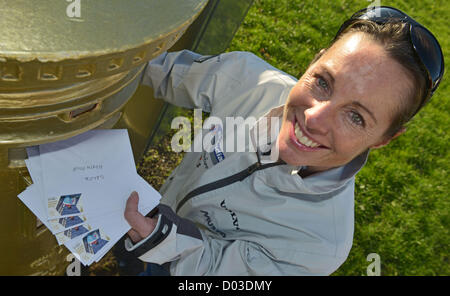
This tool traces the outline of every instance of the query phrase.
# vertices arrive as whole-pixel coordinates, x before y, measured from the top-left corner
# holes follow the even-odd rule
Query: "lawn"
[[[387,147],[371,152],[368,163],[356,177],[355,216],[355,230],[353,247],[347,260],[334,275],[366,275],[366,269],[370,263],[366,259],[370,253],[377,253],[381,259],[381,275],[450,275],[449,254],[449,217],[448,178],[449,164],[448,149],[449,137],[447,131],[449,125],[449,80],[444,75],[444,79],[429,105],[408,125],[407,133],[396,140]],[[342,22],[354,12],[369,5],[369,1],[325,0],[256,0],[229,47],[229,51],[240,50],[253,52],[278,68],[292,75],[299,77],[317,51],[327,46]],[[399,0],[397,1],[381,1],[381,5],[393,6],[401,9],[429,28],[439,40],[448,62],[450,44],[448,20],[450,8],[446,0]]]

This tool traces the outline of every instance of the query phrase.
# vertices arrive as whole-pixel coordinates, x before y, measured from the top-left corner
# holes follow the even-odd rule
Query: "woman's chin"
[[[305,161],[298,153],[294,148],[289,146],[288,144],[283,141],[280,141],[279,146],[279,158],[285,162],[290,165],[299,166],[305,165]]]

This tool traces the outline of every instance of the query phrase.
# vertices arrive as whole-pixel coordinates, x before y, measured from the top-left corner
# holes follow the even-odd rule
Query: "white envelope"
[[[65,226],[61,231],[62,225],[58,226],[57,219],[48,220],[46,211],[44,206],[42,202],[43,198],[42,194],[37,184],[33,184],[29,186],[24,191],[18,195],[19,198],[53,234],[66,230]]]
[[[66,215],[72,215],[76,209],[80,213],[91,211],[102,213],[118,210],[123,200],[108,199],[108,196],[119,196],[112,194],[118,188],[124,188],[128,182],[132,184],[132,180],[136,174],[136,170],[132,151],[128,136],[127,130],[91,130],[80,135],[58,142],[44,144],[39,146],[45,197],[47,198],[48,219],[63,217],[61,202],[66,200],[74,203],[68,205],[72,210]]]
[[[84,225],[80,228],[78,232],[82,232],[82,234],[64,243],[64,244],[82,264],[87,265],[91,264],[105,254],[105,250],[111,248],[126,232],[125,228],[121,227],[120,222],[112,218],[112,217],[120,215],[114,212],[100,219],[98,219]],[[110,221],[109,223],[105,223],[105,220]]]
[[[67,140],[27,148],[28,157],[26,164],[34,183],[18,196],[57,238],[58,243],[64,243],[84,265],[88,265],[95,261],[99,261],[130,228],[123,216],[127,199],[133,190],[137,191],[140,197],[138,210],[141,214],[145,215],[158,205],[161,195],[136,173],[132,150],[126,130],[94,130]],[[60,218],[75,214],[60,212],[49,215],[48,203],[50,198],[55,198],[55,206],[65,195],[64,202],[69,203],[66,199],[77,199],[76,207],[80,209],[76,214],[79,223],[60,223]],[[103,176],[98,180],[89,180],[85,179],[92,177],[91,172]],[[92,242],[95,237],[101,238],[100,243]],[[87,249],[87,245],[89,239],[91,245]]]
[[[55,235],[75,227],[79,227],[80,225],[85,224],[87,219],[85,215],[78,215],[76,216],[72,216],[63,218],[48,220],[50,226],[49,230]]]
[[[138,211],[144,215],[148,213],[152,209],[158,205],[161,195],[140,176],[136,174],[136,178],[134,184],[128,186],[132,187],[134,191],[138,192],[140,198],[138,206]],[[46,219],[46,211],[41,201],[42,197],[38,187],[35,183],[25,188],[27,189],[18,195],[19,199],[36,215],[38,219],[42,221],[46,227],[52,230],[51,221]],[[95,213],[87,213],[85,216],[87,221],[92,220],[102,215],[98,215]],[[132,191],[130,191],[125,196],[120,211],[123,213],[125,209],[127,199]],[[122,214],[118,218],[122,224],[129,226]],[[52,231],[52,233],[58,233],[58,231]]]
[[[85,265],[89,265],[100,260],[128,231],[130,227],[124,218],[123,211],[112,212],[96,219],[92,219],[89,223],[83,224],[86,226],[83,234],[75,238],[64,243],[64,244],[74,255],[79,261]],[[98,231],[96,239],[100,240],[94,243],[90,243],[89,238],[89,234],[94,234]],[[151,211],[149,209],[146,214]],[[122,217],[122,219],[118,219],[118,217]]]
[[[100,216],[94,214],[87,215],[87,219],[83,225],[90,225],[86,228],[88,231],[82,235],[68,241],[63,241],[67,248],[85,265],[89,265],[95,261],[99,261],[130,228],[124,217],[124,213],[126,202],[124,201],[121,210],[110,212]],[[142,178],[136,174],[136,181],[133,186],[140,196],[138,210],[141,214],[145,215],[158,205],[161,195]],[[19,199],[42,221],[47,228],[51,229],[51,222],[45,219],[46,212],[41,201],[42,199],[37,184],[32,184],[24,191],[18,195]],[[108,243],[106,243],[99,250],[95,250],[95,254],[82,252],[83,248],[82,241],[86,234],[96,229],[99,229],[108,236]]]
[[[44,200],[45,193],[43,180],[41,160],[40,157],[39,146],[30,146],[32,147],[27,147],[26,150],[28,155],[28,159],[25,159],[25,162],[30,175],[33,182],[41,193],[40,195],[42,198],[42,203],[44,207],[46,204]]]

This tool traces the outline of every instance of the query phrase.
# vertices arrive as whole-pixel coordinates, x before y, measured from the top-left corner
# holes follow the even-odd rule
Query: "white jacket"
[[[148,63],[142,82],[153,88],[155,96],[175,105],[190,108],[199,108],[222,120],[223,126],[216,126],[216,149],[211,152],[187,152],[181,164],[172,172],[160,191],[163,197],[158,208],[158,225],[151,234],[136,245],[126,239],[126,249],[134,252],[141,260],[161,264],[169,262],[171,275],[330,275],[347,259],[352,244],[354,225],[354,176],[362,167],[367,159],[368,151],[344,166],[302,178],[296,172],[301,168],[274,161],[257,162],[262,156],[261,152],[227,152],[219,141],[221,136],[225,144],[228,133],[225,116],[236,116],[260,118],[268,114],[282,117],[282,107],[297,79],[273,67],[251,53],[241,52],[226,53],[216,56],[203,56],[187,51],[165,53]]]

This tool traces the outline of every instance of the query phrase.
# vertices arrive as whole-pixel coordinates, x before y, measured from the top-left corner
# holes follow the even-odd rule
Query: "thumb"
[[[154,227],[151,219],[147,218],[141,214],[138,210],[139,196],[137,192],[133,191],[127,201],[124,216],[127,221],[132,228],[142,237],[146,237],[152,232]]]

